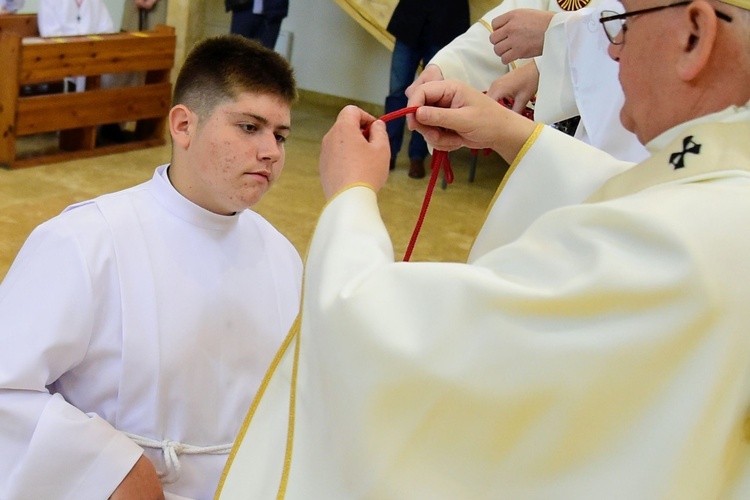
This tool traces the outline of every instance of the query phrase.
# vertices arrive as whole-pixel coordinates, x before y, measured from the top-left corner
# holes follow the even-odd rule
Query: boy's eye
[[[257,130],[257,126],[255,124],[247,123],[242,123],[244,124],[240,124],[240,126],[244,131],[249,132],[253,132]]]
[[[277,134],[276,137],[277,142],[281,144],[283,144],[287,141],[287,137]]]

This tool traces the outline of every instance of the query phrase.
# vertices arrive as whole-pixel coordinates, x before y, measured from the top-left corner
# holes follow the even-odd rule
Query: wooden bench
[[[176,40],[173,27],[159,25],[152,31],[50,38],[28,37],[22,35],[22,25],[0,28],[0,46],[5,74],[0,79],[0,165],[16,168],[102,155],[165,144],[165,127],[171,99],[170,73],[173,66]],[[86,75],[86,89],[80,92],[39,95],[22,95],[21,88]],[[125,143],[98,145],[96,132],[99,125],[121,122],[136,122],[135,139]],[[57,148],[18,153],[17,138],[50,132],[58,132]],[[101,89],[101,75],[145,71],[145,85]]]
[[[4,32],[15,33],[20,35],[23,37],[39,37],[37,18],[36,14],[17,14],[15,15],[6,15],[0,16],[0,34]]]

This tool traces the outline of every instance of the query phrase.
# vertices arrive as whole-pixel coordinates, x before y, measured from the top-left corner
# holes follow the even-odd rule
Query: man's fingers
[[[446,108],[452,105],[456,90],[453,82],[437,81],[435,82],[428,82],[418,87],[409,99],[407,105],[409,107],[419,107],[424,105],[442,107]]]
[[[339,113],[336,121],[349,127],[355,127],[360,130],[364,130],[374,122],[376,118],[354,105],[346,105]]]
[[[508,23],[511,18],[511,13],[506,13],[496,17],[492,20],[491,24],[493,31],[497,30],[503,26]]]
[[[503,64],[508,65],[515,61],[519,58],[518,52],[512,48],[510,48],[501,54],[500,53],[501,60]]]
[[[512,108],[513,111],[520,114],[524,109],[525,108],[527,103],[528,103],[528,99],[526,99],[520,96],[518,96],[514,101]]]
[[[384,142],[388,143],[388,138],[386,130],[386,124],[381,120],[376,120],[370,125],[369,136],[368,140],[372,144],[379,145]]]
[[[510,60],[507,61],[506,60],[513,56],[513,48],[509,40],[506,39],[498,43],[494,44],[493,49],[496,55],[501,58],[502,62],[505,64],[509,64]],[[515,60],[515,57],[512,59],[511,60]]]
[[[459,113],[456,113],[457,110],[438,107],[425,106],[418,109],[416,113],[416,119],[417,123],[426,126],[449,130],[453,131],[457,130],[461,130],[462,121]]]
[[[508,38],[506,34],[499,30],[495,30],[497,31],[493,31],[489,36],[489,39],[492,44],[495,45],[502,42],[503,41]]]

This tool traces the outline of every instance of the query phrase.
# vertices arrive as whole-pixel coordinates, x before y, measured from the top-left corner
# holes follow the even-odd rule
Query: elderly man
[[[377,192],[387,176],[388,148],[384,124],[375,121],[366,140],[359,130],[374,119],[354,107],[345,108],[325,139],[321,157],[322,184],[329,201],[318,222],[307,259],[301,320],[256,398],[220,498],[268,498],[269,491],[290,498],[602,498],[693,499],[750,497],[750,441],[747,424],[750,405],[750,268],[747,264],[750,242],[745,229],[750,218],[750,86],[750,2],[623,0],[626,14],[603,14],[625,96],[621,120],[652,152],[651,158],[632,168],[546,126],[532,124],[461,83],[431,82],[417,88],[409,103],[421,107],[408,121],[438,150],[491,147],[512,163],[512,169],[490,211],[467,263],[397,263],[377,206]]]

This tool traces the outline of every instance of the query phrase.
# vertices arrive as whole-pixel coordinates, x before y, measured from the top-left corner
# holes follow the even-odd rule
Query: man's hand
[[[462,83],[453,81],[441,82],[429,82],[417,88],[409,101],[408,106],[420,106],[415,115],[406,117],[410,129],[419,131],[435,149],[451,151],[463,146],[475,149],[492,148],[509,162],[513,160],[536,126],[533,122],[522,116],[509,110],[492,99]]]
[[[493,31],[490,36],[490,40],[494,47],[494,51],[506,65],[518,59],[535,57],[542,54],[545,33],[555,13],[533,9],[515,9],[493,19],[492,24]]]
[[[497,101],[499,101],[504,98],[510,99],[514,102],[512,110],[518,113],[522,113],[527,103],[537,94],[539,79],[539,73],[535,61],[531,61],[504,75],[494,81],[487,92],[488,96]]]
[[[147,10],[151,10],[154,6],[156,4],[157,0],[134,0],[137,7],[141,9]]]
[[[378,120],[355,106],[346,106],[339,114],[335,123],[323,139],[319,164],[321,182],[326,199],[330,199],[334,195],[346,187],[358,183],[368,184],[377,192],[387,181],[389,170],[390,148],[384,122]],[[368,139],[363,136],[362,129],[370,124]]]
[[[442,72],[438,66],[434,64],[428,64],[411,85],[406,89],[405,93],[407,97],[411,97],[414,89],[424,83],[431,81],[440,81],[444,80]]]
[[[110,500],[164,500],[164,495],[163,488],[152,463],[143,454],[110,497]]]

